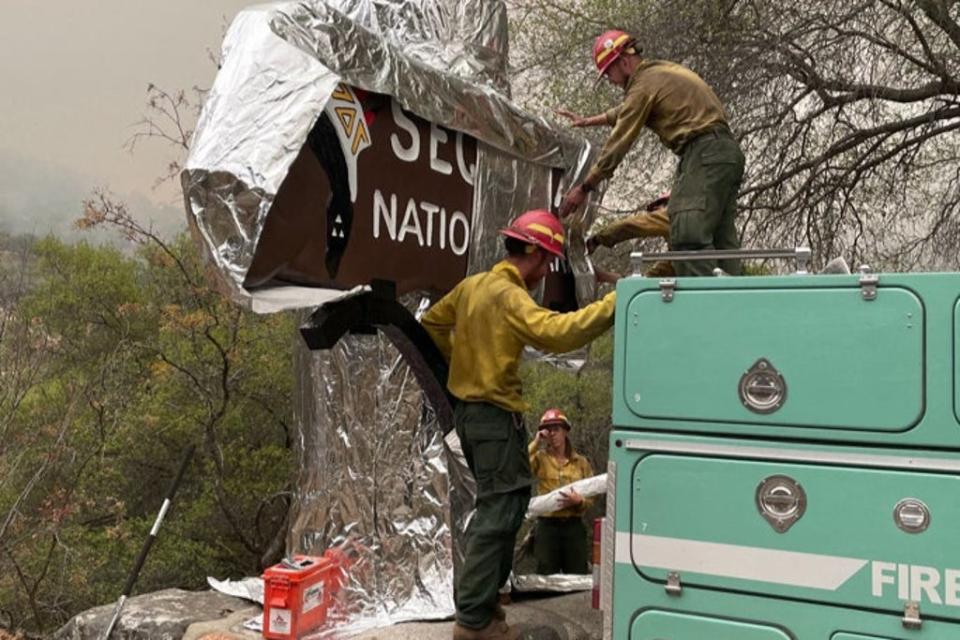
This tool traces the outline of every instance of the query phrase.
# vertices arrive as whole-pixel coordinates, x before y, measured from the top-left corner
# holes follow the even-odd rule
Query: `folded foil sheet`
[[[265,588],[263,579],[259,577],[251,577],[238,580],[234,580],[226,579],[221,581],[209,576],[208,575],[207,580],[208,585],[215,591],[228,595],[240,598],[263,605]]]
[[[546,494],[534,497],[531,500],[524,518],[531,519],[562,509],[561,494],[572,489],[584,497],[592,497],[604,494],[606,490],[607,474],[601,474],[582,479],[554,490]]]
[[[259,5],[241,12],[231,25],[222,48],[222,65],[204,106],[181,177],[189,226],[213,265],[218,284],[239,303],[260,313],[313,307],[363,292],[368,281],[346,281],[327,286],[313,273],[359,273],[365,265],[351,257],[348,213],[366,188],[376,200],[374,226],[384,233],[455,247],[463,262],[457,277],[486,270],[503,255],[498,229],[525,209],[554,207],[567,186],[584,177],[597,151],[585,141],[524,112],[510,102],[506,70],[507,14],[502,0],[307,0]],[[393,335],[346,335],[332,350],[310,353],[298,340],[296,444],[301,464],[286,551],[316,555],[333,546],[344,550],[351,561],[324,634],[337,636],[398,621],[447,617],[453,613],[453,572],[472,503],[471,477],[445,438],[451,426],[428,402]],[[421,163],[453,180],[460,174],[472,190],[468,206],[441,212],[420,196],[413,214],[406,198],[378,192],[367,184],[375,148],[391,149],[401,159],[415,145],[403,135],[418,129]],[[569,262],[577,300],[587,302],[595,296],[592,273],[583,248],[583,234],[596,212],[592,203],[568,224]],[[288,194],[293,179],[316,180],[317,192],[307,204],[323,215],[324,247],[301,226],[285,233],[273,205],[295,212],[301,202]],[[403,303],[413,313],[444,290],[400,289]],[[324,154],[328,140],[338,140],[341,154]],[[538,293],[546,302],[563,294],[547,287]],[[425,258],[424,271],[444,271]],[[371,135],[387,125],[386,138]],[[470,220],[458,226],[457,212]],[[437,199],[450,190],[438,185]],[[371,254],[373,267],[384,256]]]
[[[549,575],[523,574],[510,577],[512,590],[520,592],[548,592],[561,593],[587,591],[593,589],[593,576],[589,574],[582,575],[578,574],[555,574]]]

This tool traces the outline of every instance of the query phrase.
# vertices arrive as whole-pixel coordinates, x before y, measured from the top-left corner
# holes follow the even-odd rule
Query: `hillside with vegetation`
[[[199,450],[180,490],[173,510],[137,584],[138,593],[174,586],[201,588],[207,575],[238,576],[254,574],[282,554],[292,471],[291,432],[292,351],[295,321],[289,315],[257,316],[241,310],[210,287],[194,245],[185,234],[167,243],[134,224],[124,230],[136,248],[125,253],[113,246],[63,242],[55,238],[2,237],[0,247],[0,627],[34,633],[52,630],[81,610],[115,600],[159,507],[182,452],[193,443]]]

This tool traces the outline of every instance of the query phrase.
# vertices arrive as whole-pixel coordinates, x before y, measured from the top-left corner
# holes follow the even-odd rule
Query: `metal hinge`
[[[922,621],[920,615],[919,603],[914,601],[909,601],[905,603],[902,621],[903,627],[909,629],[920,629],[922,625]]]
[[[865,274],[860,277],[859,282],[862,296],[865,301],[874,301],[877,297],[877,288],[879,281],[879,276],[874,274]]]
[[[877,286],[879,282],[879,275],[873,274],[870,266],[863,264],[858,269],[860,276],[859,282],[862,296],[865,301],[872,301],[876,299],[877,295]]]
[[[662,300],[667,303],[672,302],[676,288],[676,281],[673,279],[664,279],[659,282]]]
[[[674,596],[678,596],[682,595],[682,587],[679,573],[675,572],[670,572],[667,577],[665,589],[668,595]]]

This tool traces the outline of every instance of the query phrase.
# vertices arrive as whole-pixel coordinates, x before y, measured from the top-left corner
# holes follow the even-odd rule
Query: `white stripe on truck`
[[[683,572],[834,591],[838,589],[865,566],[869,560],[702,541],[617,532],[616,537],[616,563],[633,564],[641,569],[647,568]]]

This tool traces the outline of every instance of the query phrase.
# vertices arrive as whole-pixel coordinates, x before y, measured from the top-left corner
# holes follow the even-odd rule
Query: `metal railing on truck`
[[[650,253],[638,252],[631,253],[631,267],[634,276],[642,276],[641,266],[645,264],[663,261],[667,262],[742,259],[777,259],[796,260],[796,274],[803,275],[808,274],[808,267],[812,257],[812,251],[805,246],[792,249],[749,249],[727,250],[693,251],[677,251]],[[723,275],[722,270],[718,268],[714,270],[714,275]]]

